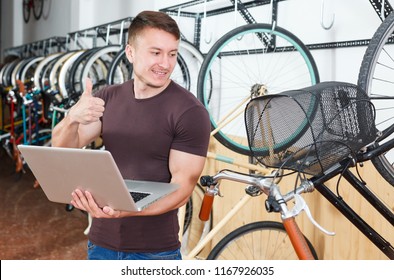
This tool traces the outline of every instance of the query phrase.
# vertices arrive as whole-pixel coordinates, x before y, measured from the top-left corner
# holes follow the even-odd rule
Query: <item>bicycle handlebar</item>
[[[322,231],[329,235],[334,235],[335,233],[326,230],[317,223],[313,218],[305,201],[301,198],[300,194],[307,192],[312,192],[314,189],[314,183],[310,180],[302,180],[299,186],[283,195],[281,194],[279,186],[274,182],[275,176],[265,176],[249,174],[245,174],[228,170],[223,170],[212,176],[201,176],[200,181],[201,185],[209,187],[206,192],[202,203],[199,216],[202,221],[207,221],[211,210],[214,198],[219,192],[219,181],[224,179],[237,182],[248,184],[252,186],[260,188],[261,192],[264,192],[269,198],[266,202],[266,208],[268,212],[280,212],[283,220],[287,220],[296,216],[302,211],[304,211],[312,223]],[[293,199],[295,199],[295,205],[292,210],[288,210],[285,203]],[[249,195],[256,196],[252,194],[247,191]]]

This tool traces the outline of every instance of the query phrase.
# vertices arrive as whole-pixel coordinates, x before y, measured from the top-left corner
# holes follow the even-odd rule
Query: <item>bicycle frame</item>
[[[394,247],[384,238],[378,233],[363,219],[339,196],[334,194],[324,183],[338,174],[342,174],[343,178],[369,202],[371,206],[375,209],[392,225],[394,225],[394,213],[374,194],[370,191],[367,185],[353,174],[349,169],[350,164],[353,159],[347,159],[339,164],[333,169],[325,175],[318,177],[314,177],[310,179],[313,184],[318,191],[334,206],[374,244],[379,249],[390,259],[394,259]],[[371,146],[367,152],[359,155],[358,160],[360,162],[367,161],[385,152],[394,146],[394,139],[392,139],[380,146]]]

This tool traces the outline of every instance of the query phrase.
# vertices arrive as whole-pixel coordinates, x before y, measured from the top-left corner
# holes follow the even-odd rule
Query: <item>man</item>
[[[181,259],[178,234],[179,228],[176,210],[187,202],[203,169],[209,141],[210,125],[208,113],[195,96],[172,81],[170,76],[177,62],[177,54],[180,37],[180,31],[175,21],[165,13],[150,11],[143,11],[134,18],[128,30],[128,43],[125,50],[128,59],[133,65],[133,79],[122,84],[109,86],[92,95],[92,83],[88,80],[84,92],[65,118],[53,129],[52,146],[71,147],[82,147],[90,143],[101,135],[106,149],[111,152],[124,178],[129,179],[165,182],[171,182],[180,185],[179,189],[140,212],[132,212],[118,211],[107,206],[99,208],[90,193],[77,189],[73,192],[71,204],[75,207],[88,212],[93,218],[92,225],[89,233],[88,252],[88,259]]]

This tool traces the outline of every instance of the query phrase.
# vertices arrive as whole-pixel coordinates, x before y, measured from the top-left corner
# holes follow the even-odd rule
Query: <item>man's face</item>
[[[160,88],[167,85],[169,81],[169,78],[177,62],[177,56],[179,41],[171,34],[162,30],[151,28],[145,28],[130,45],[126,46],[126,53],[129,60],[133,65],[133,70],[134,78],[136,83],[142,83],[146,86],[156,88]]]

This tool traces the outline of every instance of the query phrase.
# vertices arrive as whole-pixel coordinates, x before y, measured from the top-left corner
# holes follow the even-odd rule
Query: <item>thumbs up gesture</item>
[[[94,122],[98,122],[102,116],[104,111],[104,101],[100,98],[92,96],[92,91],[93,85],[91,80],[88,77],[86,80],[86,85],[85,90],[80,97],[79,101],[70,109],[69,113],[69,117],[74,121],[81,124],[89,124]]]

